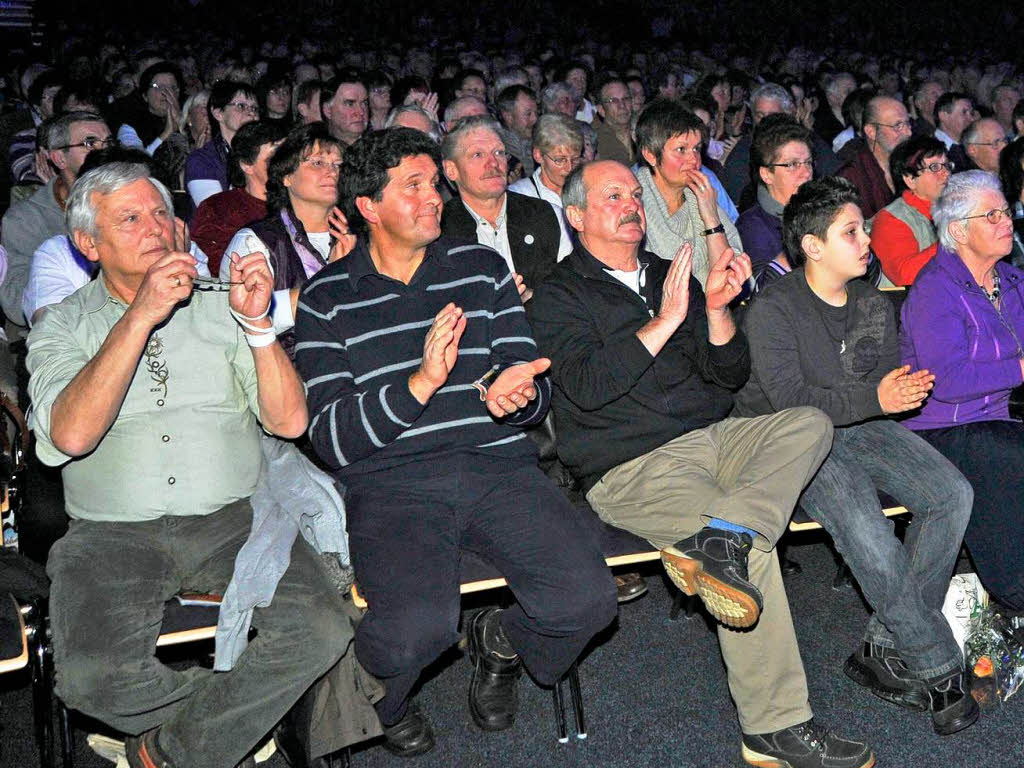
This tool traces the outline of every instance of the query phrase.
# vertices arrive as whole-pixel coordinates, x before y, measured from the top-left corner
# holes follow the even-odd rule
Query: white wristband
[[[271,329],[270,333],[254,334],[244,334],[248,345],[253,348],[267,347],[274,343],[277,339],[276,333]]]

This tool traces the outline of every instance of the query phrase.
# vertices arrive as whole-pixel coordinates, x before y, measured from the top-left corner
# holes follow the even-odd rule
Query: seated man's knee
[[[435,606],[408,607],[401,615],[384,618],[369,612],[360,625],[357,637],[358,658],[374,668],[369,670],[377,675],[397,674],[404,671],[425,666],[436,658],[457,640],[455,625],[457,618],[451,619]]]

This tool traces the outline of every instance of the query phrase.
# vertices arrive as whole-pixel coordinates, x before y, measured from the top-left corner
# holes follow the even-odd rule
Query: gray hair
[[[493,93],[498,94],[507,87],[518,84],[529,87],[529,77],[527,72],[520,66],[508,66],[502,70],[496,75],[493,88]]]
[[[395,107],[389,113],[385,122],[385,129],[392,127],[397,118],[402,114],[411,113],[420,115],[428,121],[430,128],[426,133],[434,142],[440,142],[441,138],[441,132],[440,127],[436,121],[427,111],[417,104],[408,104]]]
[[[487,115],[472,115],[457,121],[455,125],[444,137],[441,144],[441,153],[444,160],[452,160],[458,152],[459,144],[463,136],[471,131],[483,128],[493,131],[498,137],[502,138],[502,132],[499,124],[494,118]]]
[[[755,105],[760,101],[764,100],[775,101],[781,106],[784,111],[791,113],[795,112],[795,107],[792,96],[788,90],[780,85],[769,82],[761,85],[754,89],[751,94],[749,100],[749,106],[752,112],[755,110]]]
[[[575,121],[561,114],[544,114],[538,118],[532,132],[532,146],[542,152],[548,151],[559,146],[568,146],[581,153],[583,149],[583,136]]]
[[[54,118],[48,124],[45,139],[45,147],[50,148],[67,146],[70,142],[71,125],[82,122],[97,122],[106,124],[105,119],[97,113],[86,111],[72,111]]]
[[[572,88],[564,82],[554,82],[545,87],[541,92],[540,97],[542,112],[552,112],[556,101],[561,95],[568,95],[575,101],[576,95]]]
[[[148,168],[143,164],[126,162],[112,162],[96,168],[80,176],[72,186],[67,200],[65,212],[65,223],[67,231],[73,236],[77,230],[93,237],[97,235],[95,202],[92,194],[107,195],[142,179],[150,181],[160,194],[170,215],[174,215],[173,201],[169,190],[158,180],[152,177]]]
[[[562,188],[561,197],[563,208],[567,209],[570,205],[585,211],[587,205],[587,199],[588,189],[584,180],[584,170],[590,163],[583,163],[573,169],[567,177]]]
[[[956,251],[959,245],[949,232],[950,224],[971,215],[981,193],[987,190],[1003,194],[999,179],[993,174],[979,170],[972,170],[952,175],[944,191],[932,207],[932,215],[941,245],[950,250]]]
[[[450,126],[455,122],[460,119],[459,112],[461,108],[470,104],[474,103],[478,104],[486,109],[485,103],[475,96],[467,95],[455,99],[449,103],[445,109],[443,116],[446,124]]]
[[[824,92],[829,96],[835,95],[839,88],[841,83],[845,80],[851,80],[856,87],[856,80],[851,73],[845,71],[841,71],[825,78]]]

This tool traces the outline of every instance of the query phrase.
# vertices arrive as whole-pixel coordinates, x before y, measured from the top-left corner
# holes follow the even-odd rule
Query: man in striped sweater
[[[510,609],[481,611],[467,629],[474,668],[469,697],[472,717],[483,730],[498,730],[512,725],[516,707],[516,684],[523,662],[540,684],[552,684],[563,675],[591,637],[615,617],[615,590],[597,544],[560,491],[539,471],[535,449],[521,428],[541,421],[549,405],[550,383],[541,375],[551,362],[539,356],[512,276],[500,255],[477,244],[440,238],[439,156],[436,145],[417,131],[401,128],[370,134],[346,150],[339,203],[359,241],[347,258],[325,267],[302,291],[296,318],[296,365],[305,379],[311,420],[309,434],[316,451],[347,490],[352,561],[369,608],[356,633],[356,655],[364,667],[384,682],[387,694],[377,706],[390,750],[403,755],[421,754],[434,746],[430,725],[406,699],[422,670],[458,639],[460,552],[469,550],[491,563],[506,577],[519,603]]]

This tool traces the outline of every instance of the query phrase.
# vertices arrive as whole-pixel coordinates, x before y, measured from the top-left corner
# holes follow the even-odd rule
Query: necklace
[[[849,319],[849,297],[847,293],[847,303],[840,308],[830,305],[818,296],[807,282],[807,287],[812,299],[812,303],[820,319],[825,330],[831,341],[839,346],[839,354],[842,355],[846,352],[846,334],[848,329]],[[832,331],[831,325],[833,324],[823,311],[821,305],[825,305],[838,312],[841,308],[844,312],[842,321],[843,329],[839,336],[835,335]]]

